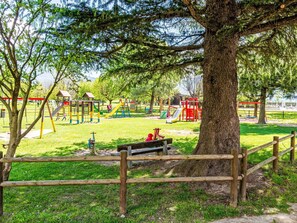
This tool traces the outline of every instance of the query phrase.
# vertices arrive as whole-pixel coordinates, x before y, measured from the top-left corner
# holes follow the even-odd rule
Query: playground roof
[[[63,97],[71,97],[71,95],[66,91],[64,91],[60,90],[56,96]]]
[[[83,98],[88,98],[91,99],[89,98],[94,98],[94,95],[92,93],[88,92],[86,92],[83,96]]]

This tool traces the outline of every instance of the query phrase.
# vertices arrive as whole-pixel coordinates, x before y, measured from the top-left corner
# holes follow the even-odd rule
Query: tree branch
[[[276,20],[270,21],[259,25],[249,29],[247,29],[239,33],[240,36],[245,36],[247,35],[259,33],[271,30],[271,29],[293,24],[297,24],[297,15],[293,15],[295,16],[291,16],[283,18]]]
[[[196,21],[202,25],[203,27],[207,28],[207,24],[204,18],[201,15],[197,14],[202,12],[195,9],[195,8],[191,2],[191,0],[182,0],[183,2],[187,7],[190,12],[191,15],[195,20]]]

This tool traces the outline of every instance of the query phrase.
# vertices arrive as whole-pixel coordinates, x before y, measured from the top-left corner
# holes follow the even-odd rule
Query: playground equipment
[[[165,136],[161,135],[160,134],[160,130],[162,129],[158,128],[155,128],[154,131],[153,135],[152,133],[149,133],[145,141],[147,142],[150,141],[163,139]]]
[[[198,98],[189,98],[184,101],[181,101],[181,107],[169,106],[168,109],[168,117],[166,121],[166,123],[173,123],[179,121],[197,121],[201,119],[202,114],[202,110],[199,106],[199,103]],[[172,109],[172,108],[176,109],[173,114],[174,115],[170,116],[170,109]]]
[[[100,121],[100,101],[96,101],[92,99],[94,99],[94,95],[90,92],[86,92],[83,96],[83,100],[71,100],[71,98],[70,94],[66,91],[59,91],[57,95],[57,99],[59,103],[59,104],[52,114],[53,116],[56,115],[58,120],[59,116],[59,112],[62,108],[63,112],[63,119],[66,119],[66,114],[67,114],[66,110],[68,111],[69,119],[70,124],[76,123],[77,124],[88,122],[94,122],[94,117],[96,112],[97,114],[97,123],[101,122]],[[74,120],[74,117],[76,117],[76,120]]]
[[[111,105],[108,105],[107,107],[108,111],[110,111],[109,113],[105,115],[105,118],[109,118],[113,116],[115,114],[116,119],[118,117],[130,117],[130,110],[127,99],[126,98],[124,102],[123,102],[121,98],[119,103],[115,108],[111,109]]]
[[[91,151],[91,154],[94,155],[95,155],[95,135],[96,133],[95,132],[91,132],[92,138],[89,138],[88,143],[88,147]]]
[[[125,101],[123,105],[116,111],[116,116],[115,114],[116,119],[118,117],[124,118],[122,117],[130,117],[130,107],[129,107],[127,99],[125,99]]]
[[[47,102],[46,100],[45,105],[47,108],[51,122],[52,126],[53,132],[56,132],[55,124],[53,119],[52,114],[48,101]],[[44,108],[41,112],[41,120],[40,135],[40,139],[41,139],[43,135],[44,126],[45,110],[45,106]],[[35,97],[37,98],[28,98],[28,101],[32,101],[35,102],[35,107],[34,112],[35,110],[34,116],[34,120],[36,119],[36,115],[37,111],[36,107],[36,103],[40,103],[40,102],[45,100],[45,98],[39,98]],[[5,109],[2,108],[1,110],[1,114],[2,118],[5,118]],[[3,97],[1,98],[9,103],[8,104],[10,103],[11,98]],[[28,122],[28,118],[27,110],[25,110],[26,122]],[[18,101],[23,101],[23,98],[18,98]],[[26,123],[26,128],[32,124],[30,124]],[[4,119],[3,122],[4,124]]]
[[[259,107],[261,103],[259,102],[238,102],[238,110],[237,108],[239,116],[241,117],[241,115],[239,113],[239,109],[241,106],[241,111],[242,109],[245,115],[245,118],[249,118],[249,119],[251,118],[252,119],[257,117],[258,115],[257,116],[258,111],[258,107]],[[251,107],[254,111],[253,110],[253,115],[251,115],[251,111],[250,109]]]
[[[116,113],[118,109],[122,106],[124,106],[124,104],[120,99],[120,103],[113,109],[112,110],[111,112],[105,115],[105,118],[109,118]]]
[[[184,109],[185,108],[177,108],[173,106],[169,106],[169,108],[167,109],[174,108],[176,109],[173,114],[174,115],[170,116],[170,109],[167,113],[167,117],[168,116],[166,120],[166,123],[173,123],[179,121],[181,118],[182,113]]]

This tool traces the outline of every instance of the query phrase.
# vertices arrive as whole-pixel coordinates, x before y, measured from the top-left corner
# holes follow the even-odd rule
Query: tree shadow
[[[46,157],[55,156],[69,156],[74,155],[77,151],[82,150],[88,150],[88,142],[86,141],[80,141],[82,142],[77,142],[70,145],[55,148],[55,149],[56,150],[47,152],[40,154],[42,156],[48,156]],[[95,146],[96,150],[106,150],[104,149],[111,150],[115,150],[117,147],[117,145],[139,142],[143,141],[142,137],[141,139],[136,140],[132,138],[117,138],[119,139],[114,139],[110,142],[97,141],[95,142]],[[27,156],[31,154],[25,154],[27,155],[23,155],[23,156]]]

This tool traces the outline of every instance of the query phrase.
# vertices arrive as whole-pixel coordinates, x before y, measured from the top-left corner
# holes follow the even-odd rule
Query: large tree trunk
[[[203,109],[199,141],[193,154],[230,154],[232,149],[240,150],[239,127],[239,121],[237,113],[237,104],[236,99],[238,88],[236,58],[236,54],[239,38],[236,34],[228,33],[224,33],[218,35],[219,30],[224,26],[232,25],[235,21],[236,8],[235,1],[207,0],[207,6],[209,15],[207,17],[212,28],[206,30],[204,47],[205,57],[203,67]],[[230,161],[221,161],[186,161],[175,168],[177,173],[188,176],[193,175],[230,175]]]
[[[265,108],[266,104],[267,90],[267,88],[263,87],[261,88],[260,103],[261,101],[260,107],[260,111],[259,115],[258,124],[266,124],[266,112]]]

